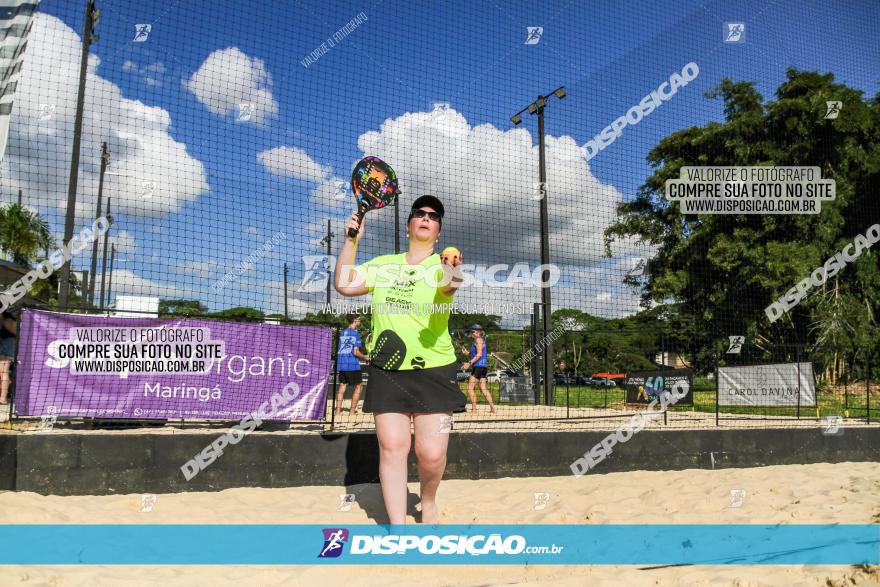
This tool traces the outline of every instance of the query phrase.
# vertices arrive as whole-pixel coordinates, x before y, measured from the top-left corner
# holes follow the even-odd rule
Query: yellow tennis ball
[[[448,265],[457,266],[461,261],[462,255],[459,249],[455,247],[450,246],[445,248],[441,253],[441,262]]]

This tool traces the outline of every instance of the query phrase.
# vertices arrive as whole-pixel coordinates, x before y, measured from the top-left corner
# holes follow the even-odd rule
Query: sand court
[[[787,465],[723,470],[645,471],[586,475],[578,480],[571,476],[443,481],[439,496],[444,524],[765,524],[880,523],[880,463]],[[8,585],[233,585],[246,581],[261,585],[295,585],[356,583],[360,585],[624,585],[871,585],[879,582],[878,568],[835,565],[695,566],[653,568],[607,565],[557,566],[418,566],[396,565],[366,566],[200,566],[106,566],[7,566],[3,570]],[[108,524],[310,524],[343,525],[385,523],[380,490],[376,483],[347,486],[322,486],[275,489],[247,488],[159,495],[55,496],[8,492],[0,494],[0,522],[25,524],[69,523]],[[417,523],[418,484],[409,483],[408,523]]]

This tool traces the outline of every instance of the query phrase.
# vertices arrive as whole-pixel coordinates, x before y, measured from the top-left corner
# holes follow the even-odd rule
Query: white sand
[[[444,523],[647,523],[880,523],[880,462],[779,466],[745,469],[613,473],[583,477],[508,478],[495,480],[446,480],[441,484],[440,501]],[[174,567],[128,566],[7,566],[0,569],[0,584],[68,586],[139,585],[185,586],[196,585],[371,585],[554,585],[855,585],[880,584],[880,570],[840,566],[696,566],[643,570],[634,566],[542,566],[526,568],[513,566],[345,566],[331,568],[312,566],[196,566]],[[308,487],[281,489],[232,489],[214,493],[158,494],[150,512],[142,512],[142,495],[62,497],[10,492],[0,493],[0,523],[314,523],[337,525],[384,522],[380,491],[376,484],[348,487]],[[357,498],[350,511],[337,511],[342,493],[354,493]],[[731,508],[731,490],[746,491],[741,505]],[[544,509],[535,510],[535,493],[550,494]],[[414,495],[419,485],[409,485]]]

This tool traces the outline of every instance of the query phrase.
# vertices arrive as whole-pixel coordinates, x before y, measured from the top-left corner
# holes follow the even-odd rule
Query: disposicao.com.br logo
[[[317,558],[337,558],[343,553],[345,544],[349,544],[349,555],[468,555],[472,556],[489,555],[560,554],[565,546],[555,544],[539,546],[528,546],[524,536],[516,534],[504,536],[499,533],[466,535],[460,534],[437,535],[391,534],[371,535],[359,534],[349,535],[349,530],[342,528],[323,528],[323,546]]]

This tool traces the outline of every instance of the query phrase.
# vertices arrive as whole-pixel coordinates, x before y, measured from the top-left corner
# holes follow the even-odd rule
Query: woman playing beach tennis
[[[465,398],[459,389],[456,378],[458,366],[448,326],[449,310],[455,292],[462,280],[460,269],[443,265],[434,250],[441,230],[444,207],[437,197],[424,195],[414,201],[407,223],[408,249],[405,253],[379,256],[358,267],[353,267],[358,243],[365,230],[362,223],[359,228],[357,214],[351,216],[346,227],[358,230],[355,237],[347,237],[338,257],[333,285],[342,296],[357,296],[372,292],[374,336],[367,348],[370,356],[369,388],[363,411],[374,413],[380,452],[379,472],[384,502],[391,524],[405,524],[407,497],[407,462],[411,441],[410,425],[414,428],[415,450],[419,465],[422,523],[439,523],[436,493],[445,468],[452,413],[465,411]]]

